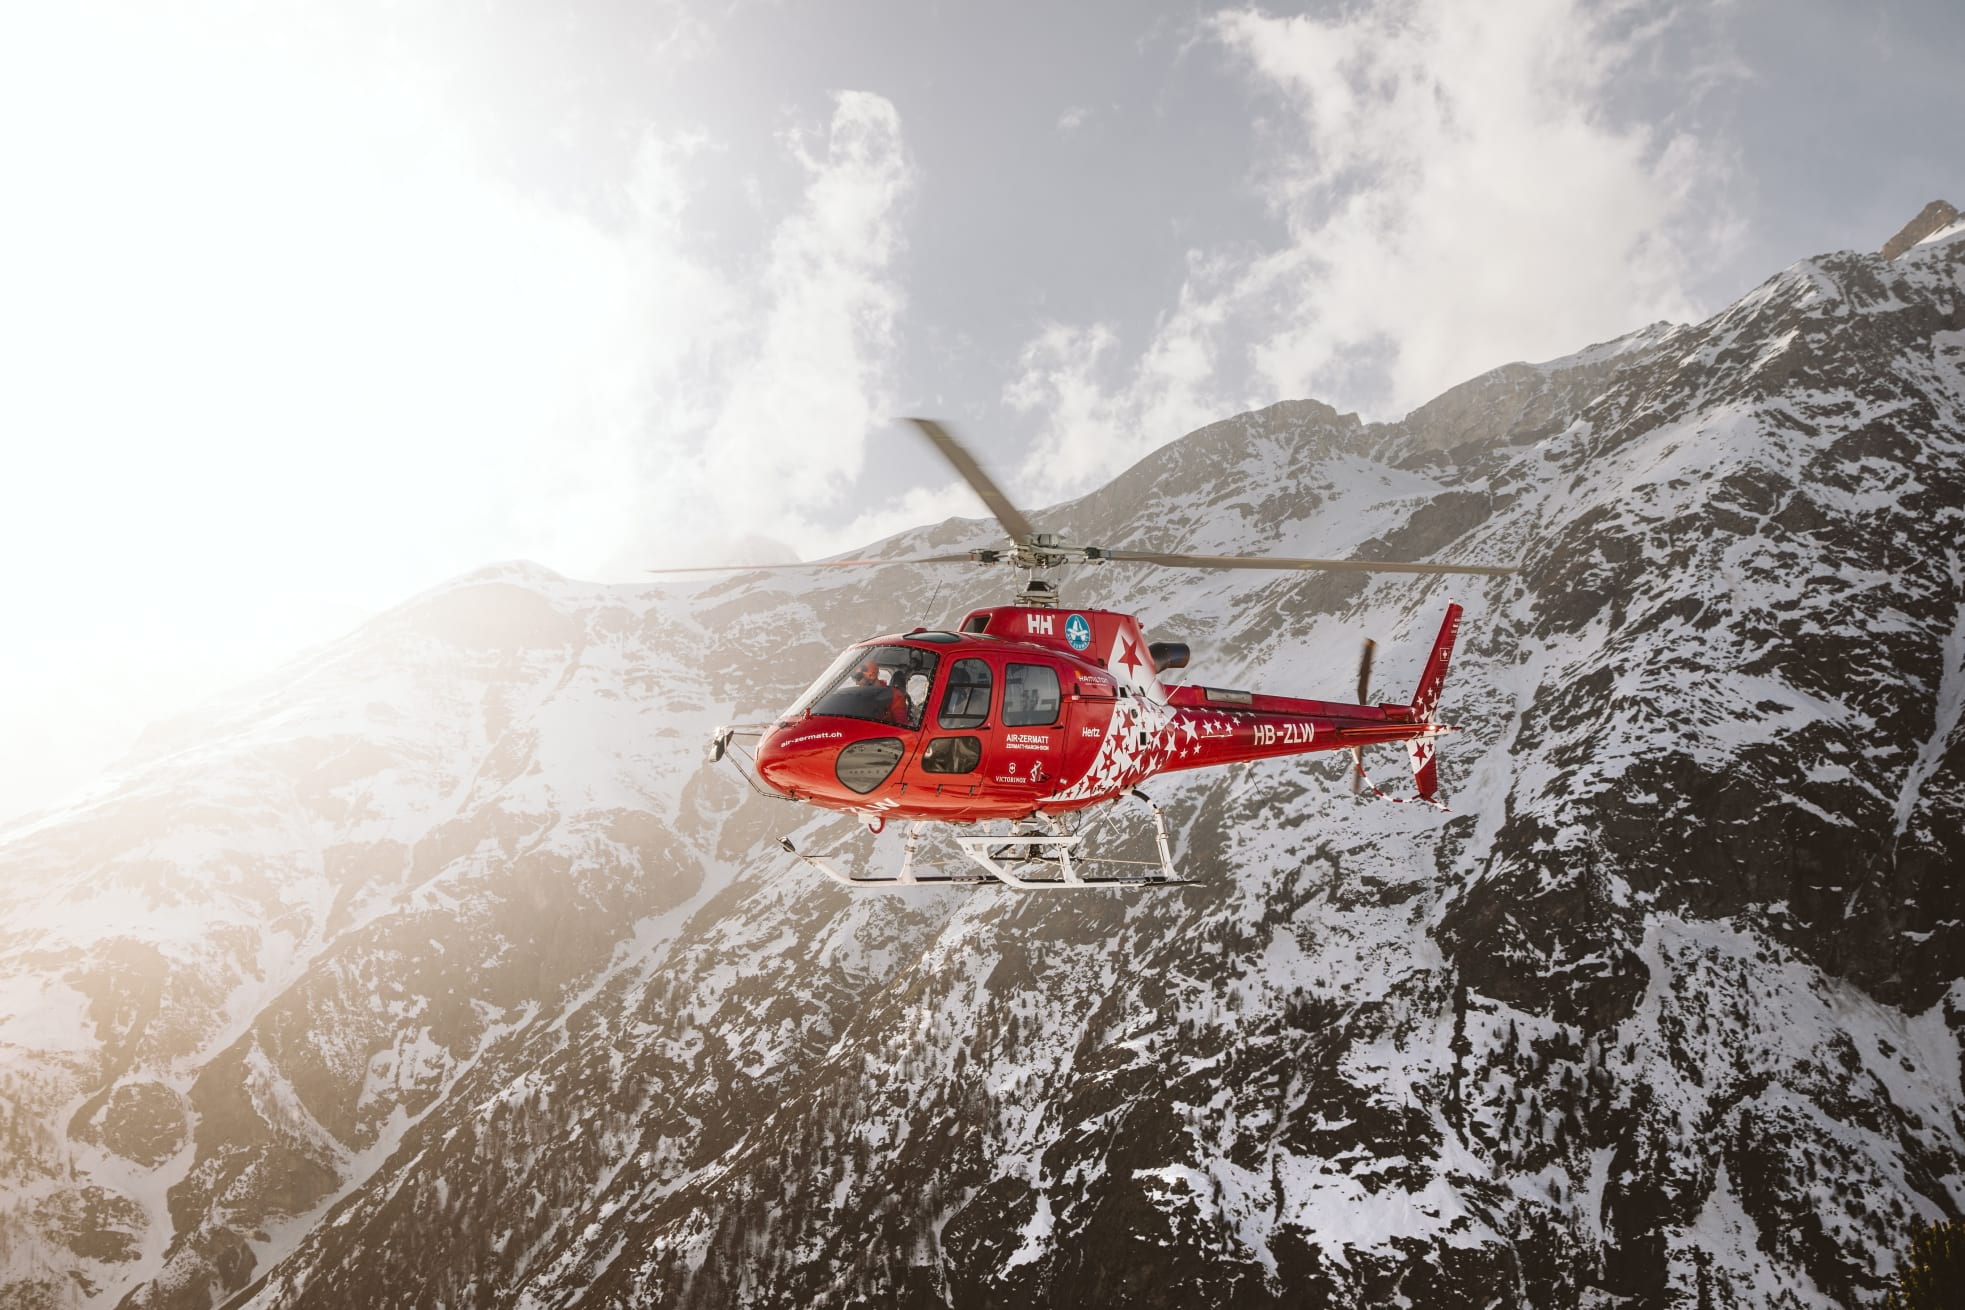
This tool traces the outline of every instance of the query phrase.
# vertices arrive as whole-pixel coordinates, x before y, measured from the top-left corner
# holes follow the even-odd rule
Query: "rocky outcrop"
[[[1917,215],[1882,246],[1880,253],[1885,260],[1894,260],[1929,237],[1959,220],[1960,214],[1956,207],[1945,200],[1932,200]]]

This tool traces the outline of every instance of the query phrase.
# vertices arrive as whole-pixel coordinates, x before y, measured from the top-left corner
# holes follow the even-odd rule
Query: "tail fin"
[[[1463,609],[1458,603],[1450,603],[1411,704],[1417,718],[1426,723],[1434,723]],[[1408,741],[1408,749],[1417,792],[1422,799],[1437,806],[1438,777],[1436,739],[1428,736]]]
[[[1449,604],[1436,640],[1427,661],[1411,706],[1418,718],[1424,722],[1432,722],[1439,702],[1464,608],[1456,602]]]

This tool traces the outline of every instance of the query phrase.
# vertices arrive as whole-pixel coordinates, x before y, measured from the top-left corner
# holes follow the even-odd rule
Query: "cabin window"
[[[903,645],[878,645],[849,648],[787,713],[787,720],[805,714],[854,718],[911,729],[921,726],[931,685],[940,657],[932,651]]]
[[[956,661],[952,667],[938,717],[938,726],[947,729],[977,728],[983,725],[988,717],[992,686],[990,667],[981,659],[967,658]]]
[[[972,736],[940,737],[931,741],[923,753],[921,760],[922,771],[930,773],[953,774],[973,772],[979,765],[981,757],[981,746],[979,738]]]
[[[1005,726],[1034,726],[1055,724],[1061,703],[1060,686],[1056,671],[1052,666],[1011,663],[1006,667],[1002,721]]]

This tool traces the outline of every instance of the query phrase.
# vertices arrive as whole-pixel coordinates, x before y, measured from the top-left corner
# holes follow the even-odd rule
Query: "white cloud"
[[[1619,73],[1655,33],[1632,7],[1595,8],[1570,0],[1474,6],[1424,0],[1361,12],[1332,24],[1235,12],[1219,19],[1220,35],[1296,113],[1304,141],[1275,197],[1293,239],[1250,274],[1247,292],[1264,295],[1283,320],[1256,353],[1261,375],[1280,392],[1302,391],[1345,364],[1349,351],[1389,346],[1382,378],[1351,383],[1386,412],[1398,412],[1487,367],[1513,359],[1550,356],[1660,318],[1684,318],[1700,312],[1688,293],[1688,218],[1701,186],[1713,182],[1713,160],[1694,138],[1611,121],[1607,105]]]
[[[1045,428],[1035,449],[1024,465],[1021,482],[1035,498],[1054,499],[1095,486],[1164,442],[1221,416],[1231,407],[1215,379],[1226,310],[1223,302],[1203,289],[1213,275],[1197,266],[1191,270],[1175,310],[1163,317],[1150,344],[1114,388],[1102,383],[1120,346],[1116,334],[1104,323],[1083,327],[1052,324],[1025,347],[1005,398],[1014,409],[1046,414]]]
[[[703,471],[720,512],[752,529],[762,517],[773,534],[808,542],[822,535],[807,516],[833,502],[860,467],[868,431],[886,423],[893,409],[891,374],[892,336],[903,301],[891,267],[899,250],[901,206],[912,182],[898,115],[891,103],[875,94],[845,93],[837,98],[822,148],[798,134],[790,143],[807,177],[801,205],[773,234],[762,282],[769,295],[752,355],[730,374],[726,398],[706,442]]]
[[[1664,12],[1644,5],[1532,0],[1470,5],[1453,0],[1399,0],[1320,19],[1234,10],[1216,16],[1210,30],[1280,115],[1257,123],[1277,155],[1263,183],[1286,240],[1256,256],[1195,256],[1180,299],[1135,361],[1115,368],[1118,344],[1109,327],[1048,327],[1030,346],[1007,396],[1014,405],[1052,413],[1028,476],[1053,475],[1060,489],[1082,488],[1202,419],[1280,398],[1311,396],[1376,417],[1395,417],[1457,382],[1509,360],[1551,357],[1661,318],[1693,318],[1702,311],[1687,289],[1692,268],[1735,234],[1719,198],[1724,163],[1706,141],[1618,117],[1611,107],[1657,42]]]
[[[630,372],[641,409],[638,423],[615,425],[631,448],[622,457],[640,472],[617,487],[632,504],[626,516],[609,521],[606,549],[570,563],[578,572],[605,578],[638,578],[646,568],[809,555],[845,544],[813,519],[835,501],[860,468],[868,432],[891,413],[891,345],[902,299],[893,265],[901,249],[900,222],[912,179],[897,111],[876,94],[841,92],[822,127],[793,129],[783,143],[803,182],[796,202],[772,229],[765,247],[745,276],[721,275],[687,253],[689,186],[675,152],[655,137],[642,152],[636,190],[641,221],[633,239],[637,300],[647,316],[645,356]]]

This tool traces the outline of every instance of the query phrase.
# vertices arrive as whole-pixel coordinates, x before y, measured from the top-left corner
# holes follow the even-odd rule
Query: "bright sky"
[[[579,4],[78,0],[0,14],[0,447],[0,543],[9,605],[0,675],[0,819],[60,799],[122,753],[143,727],[480,563],[525,556],[574,576],[628,579],[647,566],[826,552],[977,505],[890,419],[919,411],[948,418],[1028,505],[1087,489],[1192,426],[1283,397],[1309,396],[1387,418],[1496,363],[1555,356],[1655,320],[1707,314],[1791,260],[1835,247],[1873,248],[1932,197],[1965,202],[1965,7],[1746,0],[1705,9],[1623,0],[1416,0],[1283,11],[1095,0],[1075,5],[617,0]]]

